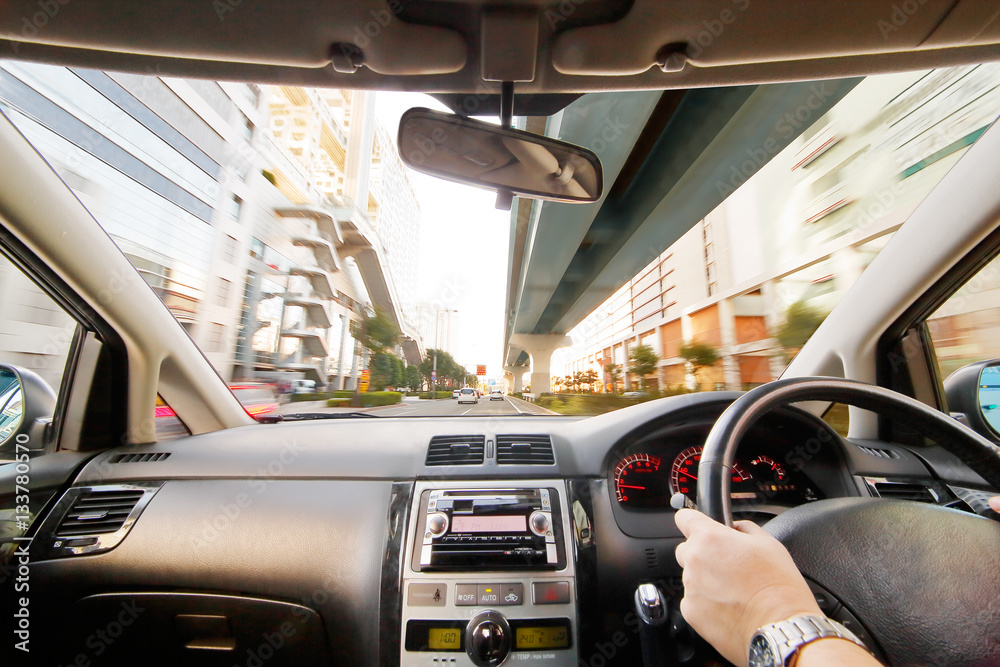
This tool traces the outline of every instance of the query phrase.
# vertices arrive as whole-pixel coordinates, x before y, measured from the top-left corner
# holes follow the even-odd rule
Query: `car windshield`
[[[448,110],[440,100],[420,94],[260,85],[114,73],[20,62],[0,62],[0,109],[40,152],[112,238],[252,414],[361,410],[415,417],[424,414],[593,414],[683,392],[748,389],[774,379],[914,209],[1000,112],[1000,65],[988,64],[834,81],[725,89],[741,108],[763,108],[779,97],[798,100],[766,121],[774,142],[733,114],[718,137],[728,151],[711,173],[673,162],[649,132],[667,134],[688,117],[664,118],[663,91],[586,94],[547,117],[514,117],[514,125],[583,145],[602,158],[606,195],[593,205],[515,199],[511,211],[496,208],[497,193],[433,178],[404,166],[396,141],[399,118],[410,107]],[[64,358],[69,336],[38,336],[30,308],[3,320],[5,349],[30,349],[35,370],[58,385],[49,357]],[[449,399],[460,386],[463,394],[500,392],[504,401],[459,407]],[[643,244],[622,245],[618,231],[641,235]],[[704,142],[696,154],[710,160],[714,144]],[[169,406],[160,406],[157,418],[173,419]],[[560,339],[552,346],[534,341],[541,335]]]

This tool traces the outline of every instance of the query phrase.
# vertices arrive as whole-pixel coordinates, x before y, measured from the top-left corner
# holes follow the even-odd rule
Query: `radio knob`
[[[473,618],[467,627],[467,653],[472,661],[479,667],[495,667],[506,660],[512,647],[512,635],[510,627],[503,615],[493,611],[486,611]]]
[[[532,531],[539,536],[544,536],[549,529],[550,523],[547,515],[541,512],[536,511],[531,515],[530,520]]]
[[[429,516],[427,520],[427,530],[432,536],[437,537],[442,535],[447,531],[448,525],[448,517],[442,513],[436,513]]]

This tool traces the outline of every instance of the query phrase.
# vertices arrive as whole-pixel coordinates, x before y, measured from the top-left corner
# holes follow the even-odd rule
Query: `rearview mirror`
[[[445,179],[533,198],[576,203],[595,202],[603,193],[603,175],[599,158],[590,150],[544,136],[422,108],[413,108],[404,113],[400,120],[398,145],[402,161],[412,169]]]
[[[944,382],[944,386],[950,413],[981,435],[995,442],[1000,442],[1000,360],[995,359],[967,365],[953,372]]]

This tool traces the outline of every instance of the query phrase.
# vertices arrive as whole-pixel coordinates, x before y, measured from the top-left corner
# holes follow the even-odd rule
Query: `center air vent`
[[[425,465],[430,466],[459,465],[475,465],[482,464],[484,459],[484,436],[434,436],[431,440],[427,453]]]
[[[555,461],[551,441],[549,435],[497,435],[497,464],[502,465],[553,465]]]
[[[879,497],[893,499],[906,500],[934,504],[938,503],[938,496],[936,492],[924,485],[919,483],[879,480],[869,482]]]
[[[142,490],[124,490],[94,490],[90,494],[79,496],[72,505],[59,525],[55,532],[56,537],[64,538],[85,535],[96,535],[115,532],[121,529],[137,504],[144,494]]]

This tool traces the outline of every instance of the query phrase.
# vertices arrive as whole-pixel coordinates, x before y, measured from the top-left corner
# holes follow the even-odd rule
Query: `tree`
[[[613,363],[609,363],[604,366],[605,373],[610,377],[612,386],[612,393],[617,393],[617,385],[622,376],[622,368],[617,364]]]
[[[631,362],[628,371],[639,376],[641,388],[645,389],[645,376],[655,373],[660,357],[649,345],[639,345],[631,349],[629,356]]]
[[[720,358],[715,348],[708,344],[694,341],[692,342],[683,344],[680,349],[680,356],[686,360],[692,367],[692,373],[696,380],[700,382],[700,378],[699,374],[702,368],[712,367]]]
[[[430,384],[432,371],[434,366],[434,357],[437,356],[437,382],[439,386],[452,384],[460,385],[466,380],[467,370],[455,361],[453,357],[446,351],[430,349],[419,366],[419,371]]]
[[[410,391],[415,391],[420,389],[423,379],[418,365],[408,365],[405,370],[406,380],[406,385]]]
[[[395,386],[397,383],[397,363],[398,359],[392,354],[384,351],[379,351],[373,353],[369,367],[370,369],[370,387],[372,391],[382,391],[388,386]]]
[[[800,300],[790,305],[786,313],[785,323],[779,329],[776,335],[783,348],[794,353],[804,345],[824,320],[826,315],[814,308],[808,306],[806,302]]]
[[[551,376],[551,386],[553,390],[558,392],[559,388],[563,386],[564,380],[561,376]]]
[[[589,369],[583,372],[581,379],[584,383],[588,385],[590,393],[593,393],[594,389],[593,385],[597,382],[598,378],[598,374],[594,369]]]
[[[357,342],[366,352],[363,367],[367,364],[370,373],[369,386],[376,391],[395,381],[396,369],[396,362],[385,357],[387,348],[392,348],[397,344],[399,337],[399,330],[390,318],[380,310],[376,310],[374,315],[363,312],[359,321],[351,322],[351,334]],[[356,385],[354,393],[356,402],[359,399],[360,386]],[[368,357],[369,351],[373,356],[369,364]]]
[[[406,374],[407,364],[402,358],[394,356],[395,365],[394,374],[392,385],[396,387],[403,387],[407,385],[407,376]]]
[[[351,323],[351,334],[361,346],[373,352],[378,352],[395,346],[398,342],[400,333],[395,324],[384,311],[378,308],[373,316],[363,313],[360,320]]]

